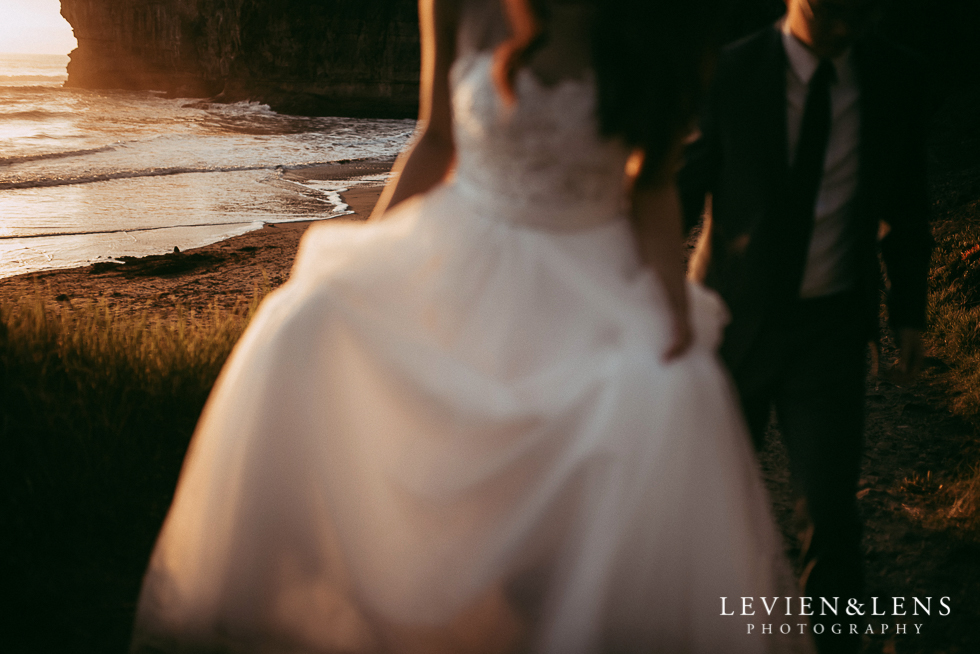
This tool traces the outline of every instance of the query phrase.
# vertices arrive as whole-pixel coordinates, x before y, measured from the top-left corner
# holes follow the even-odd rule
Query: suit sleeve
[[[889,283],[888,299],[889,321],[893,330],[905,327],[924,329],[926,320],[928,273],[933,241],[928,222],[929,203],[927,181],[925,136],[926,110],[923,93],[924,83],[909,84],[909,94],[903,104],[906,108],[905,133],[899,137],[899,160],[893,169],[895,178],[890,186],[892,202],[885,219],[889,224],[890,230],[880,243]],[[921,75],[911,75],[917,81],[924,79]]]
[[[721,166],[721,160],[717,129],[716,115],[718,107],[717,101],[719,81],[716,76],[698,120],[699,133],[696,139],[685,147],[682,166],[677,175],[677,184],[681,201],[685,232],[690,232],[700,221],[705,204],[706,194],[714,191]]]

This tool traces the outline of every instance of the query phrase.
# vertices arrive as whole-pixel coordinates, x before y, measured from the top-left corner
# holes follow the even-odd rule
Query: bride
[[[726,615],[746,597],[786,595],[781,548],[739,413],[715,353],[727,312],[714,294],[684,281],[677,200],[670,180],[673,153],[689,122],[706,63],[703,2],[547,0],[422,0],[422,133],[375,213],[384,215],[365,224],[323,224],[307,232],[289,282],[265,301],[223,372],[202,417],[144,581],[134,637],[134,651],[220,652],[727,652],[783,651],[792,645],[747,629],[748,622],[801,622]]]

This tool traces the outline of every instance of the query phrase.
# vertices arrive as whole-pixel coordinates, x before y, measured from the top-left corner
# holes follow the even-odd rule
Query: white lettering
[[[774,597],[771,607],[766,601],[766,597],[762,597],[761,599],[767,613],[767,615],[771,615],[774,609],[779,598]]]
[[[903,635],[906,634],[906,624],[902,623],[903,624],[896,624],[896,635],[901,634]]]
[[[834,602],[832,606],[829,601],[825,597],[821,597],[821,614],[822,616],[826,615],[825,609],[829,609],[835,616],[839,614],[838,613],[839,597],[833,597]]]
[[[946,612],[944,614],[941,609],[938,615],[944,616],[948,616],[951,612],[951,608],[948,603],[951,597],[945,596],[940,599],[940,604]]]
[[[772,634],[772,625],[770,624],[763,624],[762,627],[762,633],[765,634]]]
[[[822,635],[825,629],[823,624],[822,623],[818,623],[813,626],[813,630],[816,635]]]
[[[755,627],[755,625],[751,623],[750,622],[747,626],[747,634],[751,634]]]
[[[755,611],[752,608],[752,597],[742,597],[742,616],[755,615]],[[750,609],[752,613],[747,613]]]
[[[850,624],[850,629],[849,633],[855,635],[859,634],[858,629],[858,625],[853,623]]]
[[[780,633],[785,635],[789,634],[791,630],[791,626],[787,623],[783,623],[780,627]]]
[[[912,625],[916,628],[916,633],[917,635],[921,634],[921,627],[924,625],[920,624],[916,624]]]
[[[906,615],[906,611],[904,609],[904,605],[905,597],[893,597],[893,616]]]
[[[731,616],[736,615],[734,611],[730,613],[726,613],[726,603],[727,597],[720,597],[722,606],[720,615],[725,616]]]
[[[812,597],[800,597],[800,615],[809,616],[814,615],[811,607]]]
[[[877,607],[877,597],[872,597],[872,605],[873,607],[871,616],[883,616],[887,614],[884,612],[879,613]]]
[[[918,610],[920,606],[927,616],[931,614],[931,597],[926,597],[927,603],[923,604],[916,596],[913,600],[913,614],[917,616],[918,614]]]

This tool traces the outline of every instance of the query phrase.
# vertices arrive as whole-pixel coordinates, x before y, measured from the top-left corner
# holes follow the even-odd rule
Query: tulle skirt
[[[322,224],[306,234],[290,281],[265,300],[218,381],[188,453],[174,502],[154,551],[140,598],[134,649],[148,651],[341,652],[763,652],[792,646],[748,631],[745,617],[721,615],[724,596],[730,611],[740,597],[785,595],[788,583],[782,550],[731,386],[715,354],[727,312],[717,296],[697,285],[688,287],[697,343],[683,358],[664,364],[670,322],[662,290],[638,260],[628,220],[618,216],[594,227],[565,231],[534,228],[475,207],[451,184],[400,205],[386,220],[364,224]]]

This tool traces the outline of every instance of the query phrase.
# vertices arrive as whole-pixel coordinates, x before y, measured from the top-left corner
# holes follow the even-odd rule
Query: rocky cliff
[[[330,115],[412,117],[417,113],[419,46],[416,0],[61,0],[62,13],[72,26],[79,45],[70,57],[68,86],[162,90],[176,96],[215,97],[230,101],[249,99],[268,103],[279,111],[313,115]],[[925,55],[938,96],[980,79],[980,65],[972,32],[980,18],[980,4],[973,0],[946,0],[941,3],[924,3],[919,0],[889,0],[880,23],[885,34]],[[722,24],[725,37],[734,38],[772,22],[784,9],[784,0],[731,0]]]
[[[79,47],[70,54],[69,87],[161,90],[178,97],[216,97],[224,101],[255,100],[287,113],[387,117],[414,117],[418,106],[419,39],[415,0],[62,0],[62,13],[73,28]]]

